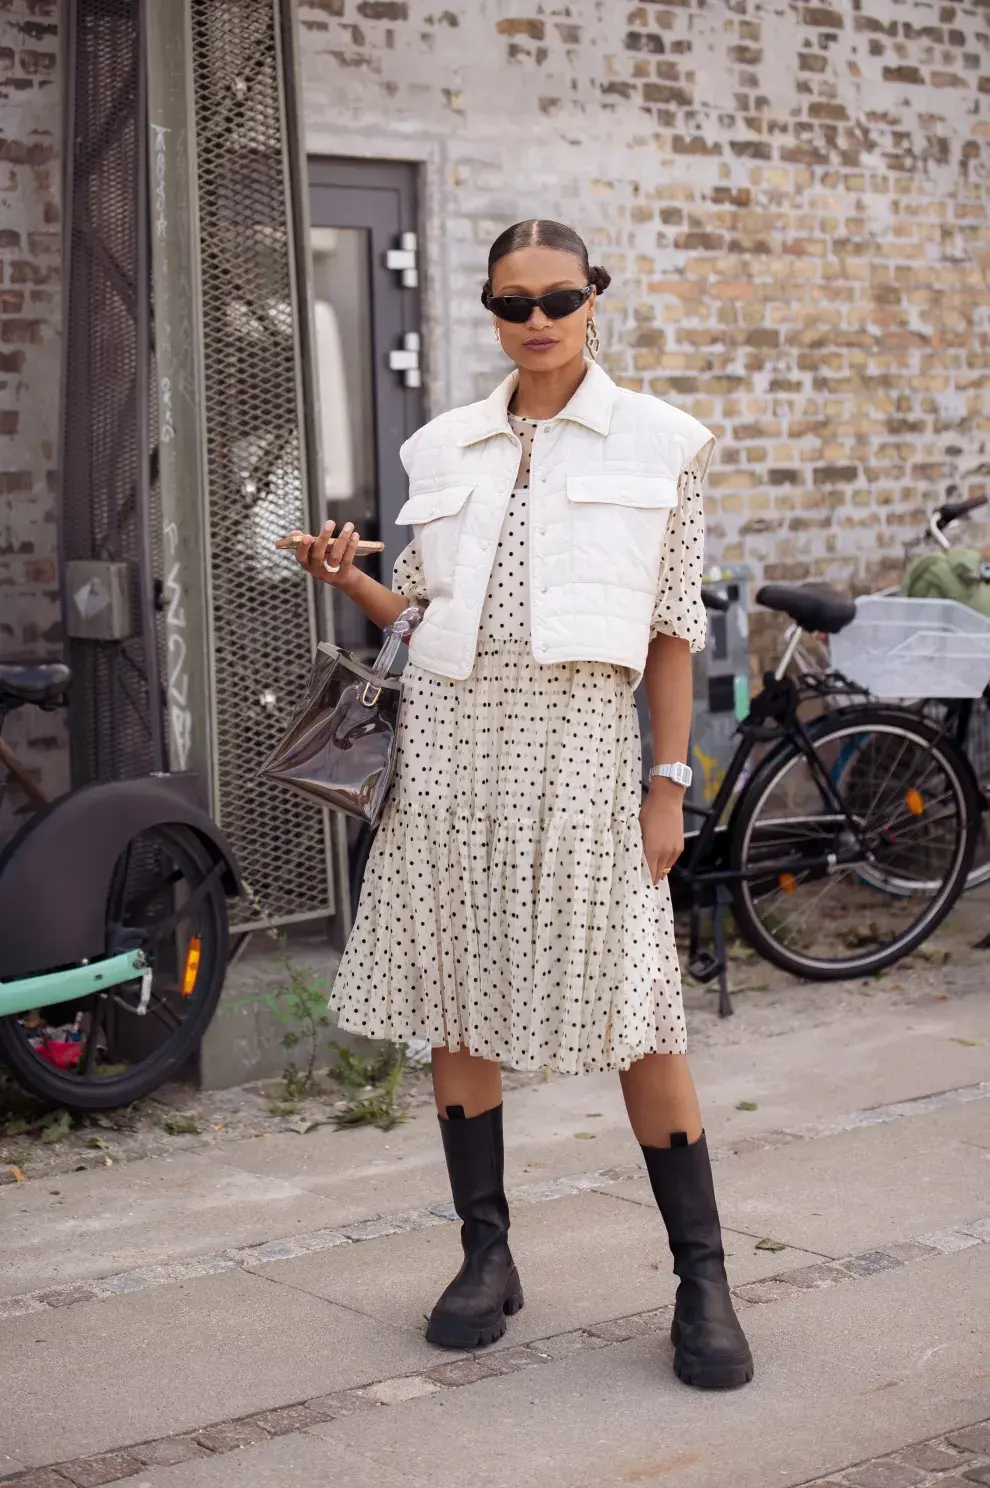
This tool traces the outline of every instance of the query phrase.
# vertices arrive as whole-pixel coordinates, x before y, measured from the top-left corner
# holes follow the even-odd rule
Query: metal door
[[[409,536],[394,523],[405,496],[405,478],[399,457],[400,446],[423,422],[419,289],[417,265],[417,174],[414,165],[317,158],[310,161],[310,245],[314,314],[314,343],[322,480],[317,499],[320,513],[339,523],[353,519],[363,536],[383,540],[386,549],[379,560],[363,560],[363,567],[389,585],[393,564]],[[377,651],[381,637],[349,602],[333,592],[332,631],[339,644],[364,653]]]

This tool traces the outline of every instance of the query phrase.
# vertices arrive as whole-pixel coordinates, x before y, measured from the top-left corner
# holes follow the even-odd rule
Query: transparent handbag
[[[413,606],[403,611],[385,632],[385,641],[372,667],[366,665],[344,650],[324,641],[318,647],[306,695],[294,715],[282,740],[261,767],[260,777],[289,787],[327,807],[374,826],[380,819],[395,768],[401,679],[390,672],[400,649],[422,619],[423,609]]]

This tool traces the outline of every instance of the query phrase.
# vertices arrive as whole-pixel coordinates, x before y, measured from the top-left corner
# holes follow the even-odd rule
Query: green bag
[[[907,570],[900,591],[906,597],[950,599],[966,605],[990,619],[990,564],[985,561],[978,550],[969,548],[955,548],[951,550],[927,554],[915,560]]]

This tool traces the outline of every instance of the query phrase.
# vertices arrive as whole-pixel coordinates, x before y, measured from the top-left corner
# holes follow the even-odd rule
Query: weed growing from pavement
[[[342,1088],[345,1099],[331,1118],[338,1128],[371,1124],[388,1131],[407,1117],[397,1104],[407,1056],[404,1047],[390,1042],[379,1043],[368,1056],[337,1045],[330,1035],[331,1022],[328,1010],[328,989],[325,979],[307,966],[293,960],[289,938],[271,922],[255,894],[246,886],[246,894],[265,925],[265,934],[278,948],[278,958],[286,980],[274,989],[275,1016],[285,1025],[280,1040],[286,1052],[282,1095],[268,1102],[271,1115],[295,1116],[301,1101],[330,1095],[321,1077],[321,1054],[334,1057],[328,1074]]]
[[[334,1123],[339,1129],[368,1123],[388,1132],[407,1117],[407,1112],[397,1107],[397,1099],[406,1064],[406,1050],[400,1045],[387,1042],[377,1047],[371,1056],[366,1057],[342,1047],[338,1051],[338,1062],[334,1074],[349,1096],[344,1108],[335,1114]]]

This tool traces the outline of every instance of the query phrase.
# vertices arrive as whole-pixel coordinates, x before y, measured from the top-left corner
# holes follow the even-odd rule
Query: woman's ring
[[[324,566],[327,572],[333,575],[339,573],[341,566],[340,564],[332,565],[324,561]]]

